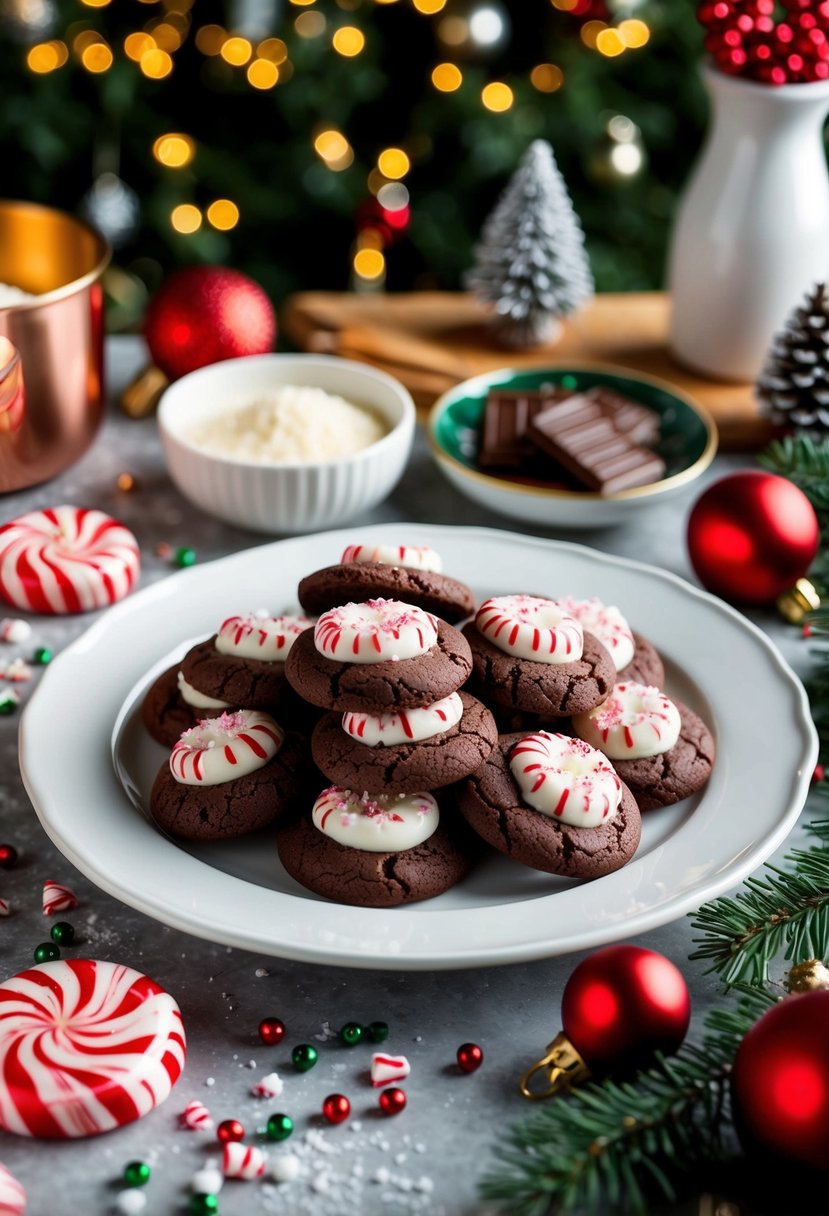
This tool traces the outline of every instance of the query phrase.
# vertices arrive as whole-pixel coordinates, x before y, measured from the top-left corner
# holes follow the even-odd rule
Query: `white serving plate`
[[[770,641],[737,611],[664,571],[574,545],[485,529],[395,523],[280,541],[178,573],[116,605],[51,663],[22,717],[19,756],[26,787],[46,831],[65,856],[100,887],[154,918],[203,938],[274,956],[359,967],[407,970],[481,966],[541,958],[628,938],[677,918],[737,883],[769,856],[793,827],[806,795],[818,748],[803,687]],[[141,810],[164,751],[145,736],[137,719],[141,694],[151,677],[187,647],[186,639],[211,634],[224,616],[266,605],[277,611],[292,607],[299,577],[336,561],[347,543],[372,540],[432,545],[442,554],[446,571],[470,583],[477,595],[502,594],[527,586],[556,595],[596,596],[620,606],[632,624],[658,647],[666,661],[668,689],[705,717],[717,738],[718,760],[706,790],[673,808],[645,815],[642,845],[633,861],[615,874],[582,884],[537,873],[495,854],[461,884],[437,899],[389,911],[336,905],[313,896],[285,875],[268,832],[230,842],[190,845],[166,838]]]

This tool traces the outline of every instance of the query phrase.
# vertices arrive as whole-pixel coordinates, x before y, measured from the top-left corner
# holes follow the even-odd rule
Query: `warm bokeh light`
[[[152,49],[142,55],[139,65],[142,72],[148,77],[154,79],[161,79],[169,75],[173,67],[173,61],[168,53],[160,49]]]
[[[195,144],[191,137],[182,133],[167,133],[157,138],[153,145],[153,154],[156,160],[167,167],[174,168],[182,168],[191,162],[195,154]]]
[[[505,112],[513,106],[514,96],[512,89],[506,84],[502,82],[491,82],[484,87],[481,94],[482,103],[487,109],[493,112]]]
[[[171,22],[163,21],[152,26],[151,33],[157,46],[169,53],[173,53],[179,49],[182,43],[182,35]]]
[[[388,184],[388,179],[375,167],[369,173],[367,179],[367,187],[370,193],[376,196],[384,185]]]
[[[469,37],[469,24],[464,16],[448,15],[441,19],[438,28],[438,34],[441,41],[446,47],[459,47],[464,45]]]
[[[623,53],[626,48],[625,43],[617,29],[611,27],[603,30],[597,35],[596,42],[596,48],[602,56],[611,57],[615,57]]]
[[[545,63],[534,66],[530,74],[530,80],[532,84],[539,92],[552,93],[560,89],[564,81],[564,74],[558,66],[550,63]]]
[[[598,20],[585,22],[580,31],[580,36],[585,45],[592,49],[596,49],[597,40],[599,35],[608,28],[605,22]]]
[[[354,153],[346,137],[336,129],[328,129],[321,131],[314,139],[314,149],[329,169],[338,172],[348,168],[353,163]]]
[[[207,56],[219,56],[227,36],[226,32],[222,26],[215,24],[208,24],[199,28],[195,36],[195,42],[199,51]]]
[[[82,0],[82,3],[88,7],[93,8],[102,8],[108,5],[112,0]]]
[[[435,14],[439,12],[445,7],[447,0],[412,0],[416,10],[424,14],[429,15]]]
[[[342,26],[335,31],[332,40],[333,48],[344,57],[353,57],[357,55],[365,48],[365,36],[361,30],[353,26]]]
[[[101,41],[100,35],[95,31],[88,28],[83,28],[72,38],[72,48],[76,55],[80,56],[85,49]]]
[[[267,59],[256,58],[248,67],[246,73],[248,81],[252,87],[262,90],[266,90],[275,86],[279,79],[279,69],[274,63]]]
[[[550,0],[554,7],[560,11],[569,12],[573,11],[578,6],[579,0]]]
[[[81,55],[81,62],[84,68],[91,73],[96,74],[105,73],[113,64],[113,54],[108,45],[102,42],[98,42],[85,48]]]
[[[287,59],[288,51],[286,44],[282,39],[276,38],[267,38],[260,42],[257,47],[257,56],[261,59],[265,59],[277,65],[279,65]]]
[[[291,3],[298,7],[305,7],[313,4],[316,0],[290,0]]]
[[[621,21],[618,27],[618,32],[627,48],[636,49],[643,47],[648,43],[650,36],[650,30],[644,21],[632,18]]]
[[[31,47],[27,54],[27,65],[31,71],[37,74],[46,74],[62,66],[66,61],[68,54],[65,44],[57,42],[49,42],[35,45]],[[62,54],[60,48],[64,48]]]
[[[385,257],[380,249],[361,248],[355,254],[353,260],[353,267],[355,274],[364,279],[373,280],[382,276],[385,270]]]
[[[238,207],[231,199],[217,199],[208,206],[206,213],[207,220],[216,230],[227,231],[232,229],[238,224],[240,215]]]
[[[154,38],[145,32],[135,32],[126,36],[124,43],[124,50],[128,57],[136,62],[140,62],[141,57],[147,52],[156,48],[156,44]]]
[[[305,38],[317,37],[324,33],[326,26],[326,18],[320,11],[308,11],[300,14],[295,20],[294,27],[299,36]]]
[[[232,66],[243,66],[250,60],[253,50],[251,42],[247,39],[238,35],[234,35],[226,39],[222,45],[220,53],[222,58]]]
[[[411,165],[409,156],[400,148],[392,147],[382,151],[378,157],[377,166],[380,172],[388,179],[394,180],[402,178],[409,172]]]
[[[433,69],[431,77],[434,87],[442,92],[452,92],[460,88],[463,81],[463,75],[460,69],[453,63],[446,62],[438,65]]]
[[[201,227],[203,218],[200,209],[192,204],[180,204],[175,207],[171,213],[170,220],[175,231],[182,234],[191,234],[195,232]]]

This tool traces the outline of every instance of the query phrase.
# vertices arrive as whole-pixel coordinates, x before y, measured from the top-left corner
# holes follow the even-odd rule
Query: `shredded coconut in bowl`
[[[376,442],[389,432],[388,424],[371,409],[314,387],[283,385],[255,400],[214,415],[188,431],[186,438],[195,446],[206,452],[250,462],[291,464],[332,460],[358,452]]]

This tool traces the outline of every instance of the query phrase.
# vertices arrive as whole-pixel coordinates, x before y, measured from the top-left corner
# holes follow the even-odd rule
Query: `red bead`
[[[825,770],[823,765],[819,764],[815,766],[811,779],[811,784],[816,784],[822,782],[825,776]]]
[[[218,1140],[223,1143],[243,1140],[245,1135],[245,1129],[240,1121],[233,1119],[230,1119],[220,1122],[216,1130],[216,1135]]]
[[[471,1043],[464,1043],[457,1050],[457,1060],[459,1068],[465,1073],[473,1073],[480,1067],[483,1062],[483,1051],[477,1044]]]
[[[286,1031],[285,1025],[280,1019],[273,1017],[262,1019],[258,1028],[259,1037],[263,1044],[270,1046],[279,1044],[284,1038]]]
[[[14,867],[18,858],[18,853],[15,847],[10,844],[0,844],[0,867],[6,869],[10,869]]]
[[[407,1103],[407,1098],[406,1094],[402,1089],[395,1087],[391,1087],[381,1091],[379,1098],[379,1105],[383,1113],[387,1116],[393,1116],[399,1114],[405,1107]]]
[[[326,1120],[332,1124],[339,1124],[349,1117],[351,1106],[349,1100],[345,1095],[339,1094],[331,1094],[326,1097],[323,1103],[322,1112]]]

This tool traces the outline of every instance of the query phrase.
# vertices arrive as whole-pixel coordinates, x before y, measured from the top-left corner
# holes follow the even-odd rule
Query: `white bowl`
[[[322,355],[267,354],[224,361],[187,374],[163,392],[157,420],[168,469],[177,488],[198,507],[234,525],[269,533],[311,532],[347,522],[352,517],[379,504],[396,485],[406,466],[414,436],[415,408],[409,392],[391,376],[360,363]],[[383,438],[356,453],[326,461],[296,463],[254,462],[209,453],[195,446],[188,436],[199,422],[220,413],[223,406],[239,406],[280,385],[314,386],[371,408],[384,418],[391,429]]]

